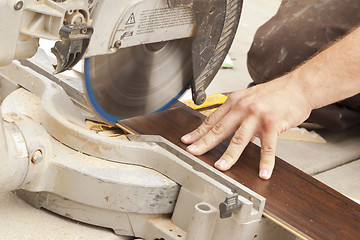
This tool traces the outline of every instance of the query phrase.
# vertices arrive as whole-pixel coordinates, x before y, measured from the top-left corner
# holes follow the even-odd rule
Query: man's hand
[[[261,151],[259,175],[261,179],[270,179],[275,163],[275,150],[278,135],[282,132],[303,122],[309,115],[312,109],[310,105],[300,90],[285,76],[273,81],[236,92],[230,95],[227,101],[213,113],[195,130],[181,138],[182,142],[189,144],[187,151],[195,155],[201,155],[213,148],[226,138],[234,133],[234,135],[227,149],[220,159],[215,163],[215,167],[223,171],[230,169],[236,162],[249,142],[255,137],[259,138],[261,142]]]
[[[206,119],[204,123],[192,132],[182,137],[182,141],[187,144],[191,144],[186,150],[195,155],[201,155],[214,147],[227,137],[235,132],[231,142],[224,154],[215,164],[217,168],[224,171],[229,169],[236,162],[246,146],[253,137],[258,137],[261,141],[260,171],[259,176],[264,179],[270,179],[275,162],[275,152],[277,137],[280,133],[303,122],[310,114],[311,110],[330,104],[354,95],[360,92],[360,43],[360,26],[345,37],[335,43],[327,49],[321,52],[288,74],[264,84],[233,93],[221,107]]]

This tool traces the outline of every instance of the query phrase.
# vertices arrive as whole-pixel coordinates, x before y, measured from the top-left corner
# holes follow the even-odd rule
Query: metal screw
[[[117,40],[114,45],[115,48],[120,48],[121,46],[121,41],[119,40]]]
[[[23,5],[24,5],[23,1],[19,1],[15,3],[14,8],[15,10],[19,10],[22,9]]]
[[[196,103],[194,104],[200,105],[204,103],[206,99],[206,92],[203,90],[199,90],[199,91],[194,93],[193,100]]]
[[[37,150],[34,152],[33,153],[31,158],[31,162],[35,164],[36,164],[42,161],[43,159],[43,155],[41,151],[42,150],[37,149],[39,150]]]

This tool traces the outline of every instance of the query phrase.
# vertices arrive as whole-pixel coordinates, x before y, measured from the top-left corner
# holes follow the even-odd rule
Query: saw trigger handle
[[[57,59],[57,65],[54,65],[55,70],[54,74],[60,73],[66,70],[70,69],[78,63],[82,58],[88,46],[94,29],[86,24],[83,23],[79,24],[71,24],[65,25],[61,28],[59,33],[62,41],[57,41],[51,51],[55,55]]]

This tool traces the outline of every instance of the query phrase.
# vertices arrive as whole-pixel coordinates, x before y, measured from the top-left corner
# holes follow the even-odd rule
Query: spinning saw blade
[[[167,109],[191,85],[193,99],[196,104],[202,104],[206,97],[205,91],[219,69],[233,41],[240,17],[242,5],[242,0],[168,0],[155,2],[145,1],[131,7],[131,15],[124,13],[126,17],[109,25],[111,29],[115,26],[114,34],[110,46],[117,49],[116,53],[110,54],[104,54],[101,47],[98,53],[98,46],[104,46],[105,42],[96,42],[98,39],[102,39],[101,31],[94,31],[95,46],[90,40],[89,48],[93,51],[85,61],[85,87],[88,100],[95,113],[109,123],[115,123],[122,119],[146,114]],[[103,19],[95,17],[108,15],[104,13],[94,16],[94,29],[102,29]],[[151,26],[151,34],[146,35],[138,33],[134,29],[142,29],[143,26]],[[169,16],[170,21],[164,22],[155,16]],[[134,25],[126,27],[130,19]],[[148,22],[143,22],[145,15]],[[148,44],[137,45],[139,42]],[[117,42],[122,43],[117,47]],[[104,7],[99,9],[109,9]]]
[[[92,57],[85,60],[85,86],[88,99],[96,112],[102,118],[111,123],[116,123],[118,120],[135,116],[142,115],[166,109],[187,89],[192,79],[192,75],[191,46],[192,42],[191,38],[141,45],[127,48],[119,49],[116,53]]]

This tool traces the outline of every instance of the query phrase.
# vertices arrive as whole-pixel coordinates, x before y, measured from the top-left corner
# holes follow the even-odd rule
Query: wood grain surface
[[[286,223],[298,231],[314,239],[360,239],[360,206],[334,190],[284,161],[276,157],[276,165],[271,179],[267,181],[263,180],[258,177],[258,167],[260,155],[260,148],[250,142],[236,164],[229,170],[225,172],[225,174],[251,189],[266,198],[265,211],[279,220]],[[181,136],[191,131],[201,124],[205,117],[188,107],[179,107],[174,109],[154,114],[143,116],[122,121],[122,123],[142,134],[151,135],[160,135],[184,149],[187,147],[180,140]],[[220,157],[227,147],[228,140],[222,143],[212,150],[198,158],[211,165]]]

